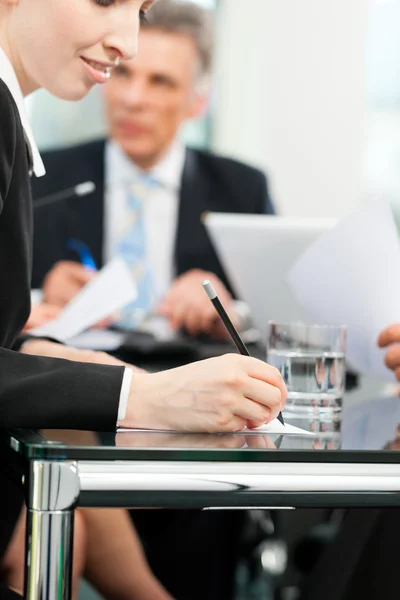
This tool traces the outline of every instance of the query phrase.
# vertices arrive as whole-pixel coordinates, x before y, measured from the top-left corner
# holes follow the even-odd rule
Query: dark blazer
[[[77,238],[88,243],[98,266],[103,265],[104,167],[104,140],[42,154],[48,175],[33,182],[33,196],[37,199],[89,180],[95,182],[96,188],[92,194],[82,198],[72,197],[67,200],[36,208],[34,215],[35,227],[33,265],[33,287],[40,287],[47,272],[58,260],[78,260],[77,256],[66,249],[68,239]],[[274,213],[273,207],[268,194],[266,177],[260,171],[236,161],[216,156],[206,152],[188,149],[182,179],[177,232],[175,244],[175,262],[178,275],[195,268],[213,272],[230,288],[229,283],[201,221],[201,215],[207,211],[250,213]]]
[[[30,284],[32,233],[31,197],[29,175],[29,158],[23,130],[17,107],[10,92],[4,82],[0,78],[0,428],[64,428],[109,430],[115,427],[124,368],[80,363],[69,361],[24,355],[12,350],[16,339],[30,312]],[[6,457],[0,453],[0,560],[5,550],[21,506],[22,496],[9,477]]]
[[[28,156],[26,143],[17,107],[6,85],[0,79],[0,398],[0,427],[43,428],[65,428],[110,430],[115,426],[124,368],[76,363],[70,361],[23,355],[12,350],[18,335],[30,314],[30,279],[32,248],[32,214]]]

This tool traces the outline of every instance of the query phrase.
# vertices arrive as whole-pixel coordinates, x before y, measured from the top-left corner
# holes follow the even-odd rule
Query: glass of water
[[[289,418],[300,419],[323,419],[330,423],[341,420],[342,399],[345,385],[346,326],[309,325],[301,323],[283,324],[269,321],[267,347],[267,357],[268,363],[278,368],[282,375],[288,390],[288,395],[285,413]]]

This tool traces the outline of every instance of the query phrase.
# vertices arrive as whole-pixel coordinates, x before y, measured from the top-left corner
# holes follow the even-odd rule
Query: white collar
[[[160,161],[149,173],[154,179],[165,187],[177,191],[180,189],[185,160],[185,148],[183,144],[180,140],[176,139]],[[106,143],[105,155],[106,173],[106,182],[111,185],[123,183],[128,184],[134,181],[144,173],[124,152],[117,142],[111,140]]]
[[[29,147],[32,159],[33,167],[33,171],[37,177],[43,176],[45,173],[45,168],[35,141],[33,135],[29,122],[24,102],[24,98],[15,72],[10,61],[2,48],[0,46],[0,79],[2,79],[8,88],[16,104]]]

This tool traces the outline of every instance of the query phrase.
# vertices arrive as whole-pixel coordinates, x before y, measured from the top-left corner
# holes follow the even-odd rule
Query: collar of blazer
[[[4,50],[0,46],[0,77],[8,88],[16,104],[24,131],[28,150],[28,158],[30,162],[30,170],[38,177],[43,176],[46,172],[30,126],[28,117],[21,88],[18,81],[16,74],[10,61]]]

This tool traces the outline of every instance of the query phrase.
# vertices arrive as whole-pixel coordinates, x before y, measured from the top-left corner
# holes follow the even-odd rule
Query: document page
[[[275,434],[286,435],[299,435],[314,436],[314,433],[288,424],[282,425],[278,419],[275,419],[268,424],[263,425],[255,429],[250,429],[244,428],[241,433]],[[164,432],[161,430],[152,430],[134,429],[130,429],[118,428],[118,433],[127,432],[153,431],[159,433]]]
[[[64,342],[89,328],[130,303],[137,297],[137,288],[132,276],[125,262],[121,258],[116,258],[107,264],[73,299],[54,320],[42,326],[29,330],[30,335],[52,337]]]
[[[350,366],[364,374],[394,381],[394,375],[384,364],[385,351],[378,348],[377,341],[380,332],[391,324],[400,322],[400,246],[397,231],[390,204],[382,198],[367,203],[356,213],[344,219],[333,229],[325,233],[310,246],[294,265],[288,275],[288,280],[297,298],[309,316],[316,324],[347,325],[348,329],[346,358]]]

